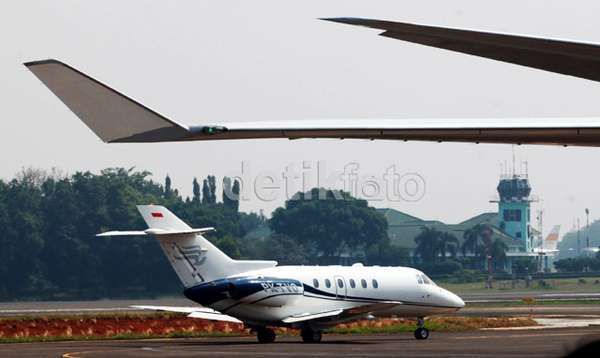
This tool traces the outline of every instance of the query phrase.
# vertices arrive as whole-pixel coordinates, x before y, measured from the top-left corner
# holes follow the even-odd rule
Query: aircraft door
[[[345,299],[347,295],[347,287],[345,279],[341,276],[334,276],[334,282],[336,289],[336,297],[339,298]]]

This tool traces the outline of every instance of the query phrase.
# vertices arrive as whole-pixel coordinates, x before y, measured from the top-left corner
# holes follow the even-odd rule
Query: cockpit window
[[[416,276],[418,284],[423,284],[423,280],[420,274],[417,274]]]
[[[417,280],[419,284],[434,285],[436,284],[429,278],[424,274],[423,275],[422,273],[417,275]]]

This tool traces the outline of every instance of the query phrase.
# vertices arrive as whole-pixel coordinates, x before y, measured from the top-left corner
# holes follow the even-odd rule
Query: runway
[[[0,356],[37,357],[59,357],[72,358],[118,356],[123,357],[188,357],[193,356],[228,357],[232,356],[247,357],[375,357],[430,357],[434,356],[457,357],[559,357],[563,356],[584,342],[600,338],[600,327],[539,330],[499,331],[482,331],[459,333],[433,332],[429,340],[423,341],[416,341],[411,333],[388,335],[326,335],[321,344],[302,344],[299,337],[279,337],[275,344],[258,344],[253,337],[177,339],[41,343],[0,345]]]
[[[0,316],[8,316],[68,314],[126,313],[143,311],[129,307],[135,305],[178,306],[190,306],[196,304],[182,297],[170,297],[172,298],[125,300],[68,301],[7,302],[0,302]],[[459,312],[459,314],[470,315],[484,315],[505,314],[505,309],[496,310],[492,309],[480,309],[481,307],[469,307],[471,303],[490,304],[522,301],[522,297],[530,297],[538,301],[557,301],[566,300],[570,301],[585,300],[597,300],[600,304],[600,292],[581,293],[560,292],[510,292],[497,292],[459,295],[467,302],[467,307]],[[600,305],[591,305],[580,305],[581,309],[571,309],[575,305],[552,307],[545,307],[539,306],[537,314],[579,314],[587,309],[587,314],[600,314]],[[530,315],[528,308],[523,307],[518,310]]]

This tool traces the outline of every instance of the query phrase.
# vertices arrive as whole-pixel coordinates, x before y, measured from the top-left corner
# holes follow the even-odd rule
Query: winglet
[[[36,61],[27,62],[23,64],[34,74],[75,114],[100,138],[106,142],[143,142],[176,141],[185,139],[190,133],[189,129],[165,117],[93,78],[66,64],[55,59],[47,59]]]

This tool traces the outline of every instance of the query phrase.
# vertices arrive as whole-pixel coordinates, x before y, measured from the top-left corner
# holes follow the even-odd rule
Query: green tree
[[[240,191],[240,182],[236,179],[233,184],[232,190],[233,196],[232,201],[233,201],[232,205],[233,209],[237,212],[239,212]]]
[[[197,180],[197,178],[194,178],[193,183],[193,202],[196,203],[200,203],[201,201],[201,191],[200,186]]]
[[[421,232],[413,239],[417,245],[415,251],[415,255],[420,257],[421,261],[428,264],[436,264],[440,247],[439,239],[442,234],[436,228],[430,227],[425,226],[421,228]]]
[[[311,256],[310,258],[305,247],[297,241],[284,235],[278,234],[274,234],[264,239],[256,242],[248,248],[247,255],[255,259],[271,260],[275,260],[281,265],[302,265],[312,263]]]
[[[212,203],[211,200],[211,191],[209,185],[208,179],[204,179],[203,181],[202,192],[202,204],[206,204],[207,205]]]
[[[216,192],[216,177],[212,175],[210,175],[206,178],[208,179],[208,183],[210,194],[210,204],[216,204],[217,202],[216,197],[217,199]]]
[[[165,179],[165,198],[171,198],[172,194],[173,194],[171,178],[168,174]]]
[[[492,227],[486,224],[478,224],[465,232],[462,248],[463,255],[465,256],[469,253],[473,254],[481,262],[485,262],[488,271],[493,271],[494,268],[499,269],[503,267],[503,264],[506,258],[506,252],[509,250],[507,244],[498,237],[494,238],[494,232]]]
[[[448,256],[453,257],[451,258],[456,258],[457,253],[459,245],[458,239],[453,235],[447,232],[443,232],[439,235],[438,242],[438,250],[443,260],[446,260]]]
[[[376,244],[387,238],[387,220],[365,201],[352,198],[349,193],[316,188],[306,193],[298,193],[291,199],[286,201],[284,208],[276,208],[269,223],[274,232],[294,239],[310,251],[312,255],[320,256],[322,262],[335,262],[344,250],[365,250],[371,245]]]

